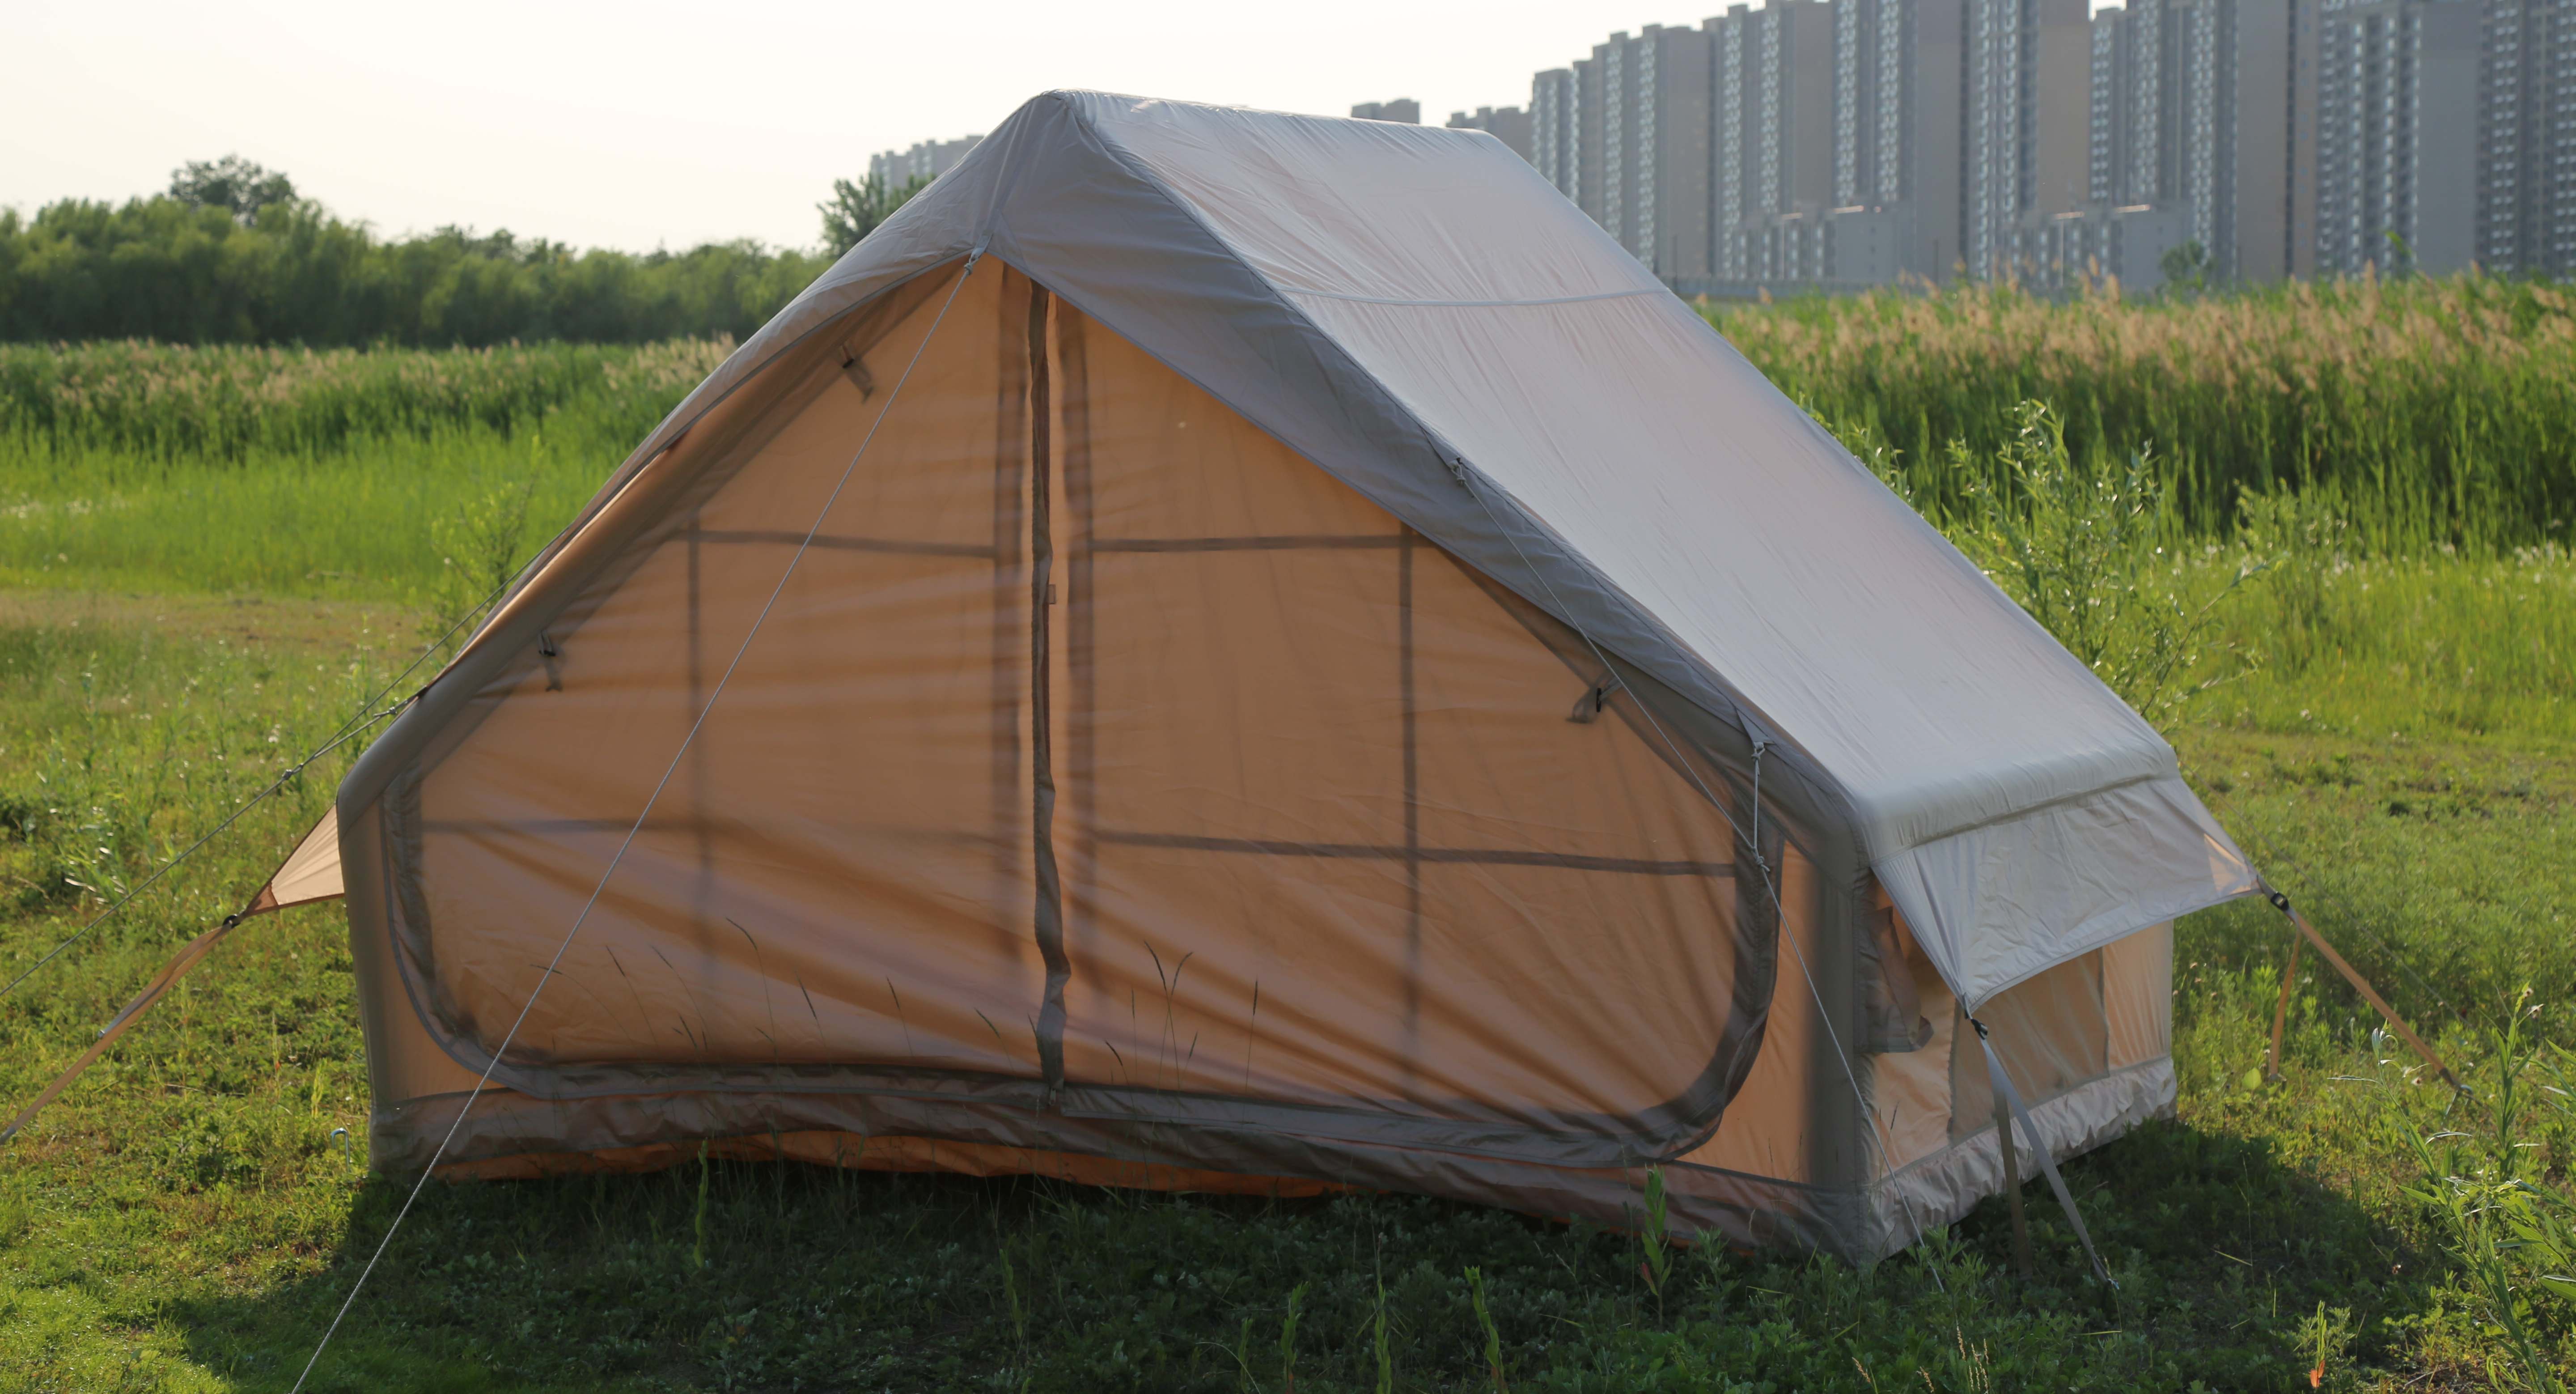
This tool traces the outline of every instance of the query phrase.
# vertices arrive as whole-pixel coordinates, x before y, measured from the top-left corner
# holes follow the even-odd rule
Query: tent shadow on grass
[[[2437,1263],[2353,1202],[2278,1161],[2267,1143],[2162,1121],[2067,1166],[2066,1174],[2125,1286],[2116,1297],[2085,1281],[2083,1258],[2036,1181],[2026,1197],[2039,1269],[2029,1284],[2011,1277],[2005,1202],[1992,1198],[1935,1244],[1858,1272],[1834,1260],[1743,1252],[1679,1256],[1659,1314],[1633,1236],[1440,1200],[1379,1194],[1278,1201],[1113,1191],[1032,1179],[843,1172],[804,1164],[694,1163],[660,1173],[430,1187],[361,1297],[309,1389],[505,1389],[947,1387],[1279,1389],[1282,1329],[1297,1295],[1297,1378],[1310,1388],[1375,1387],[1380,1302],[1400,1387],[1492,1388],[1465,1268],[1477,1267],[1515,1380],[1567,1365],[1643,1376],[1656,1359],[1803,1388],[1854,1384],[1854,1361],[1904,1377],[1948,1359],[2071,1388],[2151,1388],[2198,1378],[2214,1388],[2283,1386],[2309,1367],[2297,1328],[2319,1303],[2351,1310],[2351,1330],[2370,1334],[2429,1308]],[[402,1197],[398,1185],[369,1180],[349,1239],[321,1272],[251,1297],[184,1300],[165,1310],[195,1361],[251,1389],[288,1388]],[[2340,1359],[2372,1357],[2368,1334]]]

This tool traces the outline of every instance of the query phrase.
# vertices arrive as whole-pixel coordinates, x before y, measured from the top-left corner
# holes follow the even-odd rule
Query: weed
[[[1483,1340],[1483,1357],[1497,1394],[1508,1394],[1501,1337],[1491,1315],[1487,1300],[1483,1275],[1480,1268],[1470,1265],[1463,1270],[1470,1294],[1472,1306]]]
[[[1282,1386],[1284,1394],[1292,1394],[1295,1389],[1298,1354],[1296,1335],[1300,1317],[1300,1308],[1309,1290],[1309,1284],[1300,1283],[1291,1289],[1286,1300],[1278,1345]]]
[[[2312,1352],[2314,1363],[2309,1372],[2310,1388],[2322,1388],[2328,1375],[2330,1362],[2340,1357],[2353,1338],[2350,1309],[2339,1307],[2331,1309],[2320,1299],[2313,1314],[2301,1322],[2296,1335],[2302,1346]]]
[[[2185,700],[2234,674],[2227,665],[2210,665],[2202,648],[2218,625],[2220,607],[2265,566],[2250,558],[2230,567],[2177,566],[2169,552],[2181,535],[2166,516],[2166,484],[2142,449],[2117,462],[2102,456],[2081,464],[2068,452],[2060,419],[2042,402],[2024,402],[2015,409],[2016,431],[1999,452],[1992,477],[1973,462],[1963,441],[1951,446],[1953,472],[1972,481],[1950,523],[1949,534],[1978,566],[2111,688],[2152,720],[2170,721]]]
[[[1389,1331],[1385,1285],[1381,1275],[1375,1282],[1376,1300],[1371,1313],[1370,1325],[1375,1362],[1376,1394],[1394,1394],[1393,1358]]]
[[[1643,1192],[1643,1220],[1637,1235],[1644,1260],[1638,1265],[1643,1279],[1656,1300],[1659,1320],[1662,1314],[1664,1289],[1671,1269],[1671,1246],[1668,1234],[1668,1200],[1664,1170],[1660,1165],[1647,1168]]]
[[[530,508],[542,477],[542,439],[531,437],[531,467],[519,483],[497,487],[470,501],[462,510],[431,525],[431,541],[440,562],[419,624],[424,640],[463,631],[466,624],[512,580],[533,548],[529,534]]]
[[[707,1251],[711,1172],[708,1143],[702,1140],[698,1152],[698,1179],[697,1202],[693,1223],[694,1240],[691,1258],[691,1268],[702,1270],[707,1266]]]

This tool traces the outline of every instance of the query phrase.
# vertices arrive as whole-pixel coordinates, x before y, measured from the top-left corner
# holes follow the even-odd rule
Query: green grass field
[[[2261,864],[2472,1080],[2470,1098],[2431,1083],[2355,994],[2306,958],[2281,1084],[2259,1074],[2286,935],[2269,907],[2242,902],[2186,920],[2176,940],[2180,1119],[2147,1127],[2066,1169],[2121,1288],[2097,1290],[2043,1186],[2029,1188],[2039,1272],[2015,1277],[2001,1203],[1869,1271],[1795,1256],[1693,1251],[1656,1294],[1634,1237],[1407,1197],[1250,1202],[715,1161],[654,1175],[430,1187],[356,1305],[313,1389],[1758,1390],[2264,1389],[2416,1389],[2553,1388],[2576,1371],[2575,1250],[2560,1198],[2576,1154],[2576,952],[2576,571],[2558,521],[2493,514],[2472,537],[2364,526],[2312,496],[2196,519],[2187,477],[2120,475],[2131,440],[2070,430],[2070,454],[2032,446],[2003,414],[1948,474],[1851,389],[1828,412],[1932,513],[2043,615],[2071,584],[2104,602],[2060,622],[2172,732],[2197,785]],[[684,346],[443,354],[0,348],[0,970],[15,974],[317,743],[566,514],[715,352]],[[0,1151],[0,1388],[285,1390],[402,1198],[363,1168],[365,1077],[340,914],[324,905],[255,922],[237,934],[30,1131]],[[0,1006],[0,1093],[23,1099],[72,1056],[175,947],[235,907],[328,800],[341,758],[324,761]],[[2544,502],[2569,484],[2532,466]],[[1960,490],[1957,470],[2009,487]]]

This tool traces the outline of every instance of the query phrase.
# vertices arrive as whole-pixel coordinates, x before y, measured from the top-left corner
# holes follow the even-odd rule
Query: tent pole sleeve
[[[2434,1067],[2443,1080],[2455,1089],[2465,1088],[2447,1065],[2394,1010],[2359,972],[2351,966],[2295,908],[2285,894],[2267,885],[2264,889],[2271,902],[2287,916],[2293,925],[2421,1057]]]

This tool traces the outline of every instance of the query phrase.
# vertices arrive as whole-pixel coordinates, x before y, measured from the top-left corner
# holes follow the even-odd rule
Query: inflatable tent
[[[301,896],[346,888],[382,1166],[483,1177],[670,1164],[708,1144],[736,1154],[1206,1190],[1391,1188],[1616,1221],[1660,1165],[1675,1229],[1874,1256],[1962,1213],[2004,1177],[1977,1016],[2052,1154],[2081,1152],[2170,1107],[2170,919],[2255,886],[2247,862],[2184,785],[2169,745],[1609,238],[1489,135],[1068,92],[1034,99],[746,343],[649,438],[348,777],[336,800],[337,878],[299,850]]]

